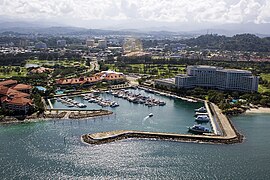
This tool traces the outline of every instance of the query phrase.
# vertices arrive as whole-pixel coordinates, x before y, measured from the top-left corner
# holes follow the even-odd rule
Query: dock
[[[216,121],[216,120],[212,114],[212,112],[208,104],[208,101],[204,101],[204,104],[207,111],[208,116],[210,119],[210,123],[213,131],[215,135],[221,135],[221,133],[222,132],[218,131],[218,127],[217,127],[218,125]]]
[[[208,113],[195,112],[195,115],[208,115]]]
[[[53,109],[53,106],[50,99],[48,99],[48,103],[50,107],[50,109]]]

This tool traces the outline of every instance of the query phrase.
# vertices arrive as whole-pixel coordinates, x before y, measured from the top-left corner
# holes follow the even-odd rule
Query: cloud
[[[140,20],[162,22],[170,22],[181,23],[185,22],[196,23],[214,23],[218,24],[227,23],[246,23],[250,22],[259,23],[270,23],[270,4],[269,0],[187,0],[108,0],[48,0],[44,1],[38,0],[12,0],[12,4],[10,0],[0,0],[0,15],[5,16],[10,16],[16,18],[43,19],[56,19],[60,20],[64,17],[66,19],[97,20]]]

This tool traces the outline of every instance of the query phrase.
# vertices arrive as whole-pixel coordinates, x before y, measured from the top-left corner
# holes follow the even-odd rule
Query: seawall
[[[210,133],[202,135],[183,134],[169,133],[151,132],[137,131],[125,130],[121,130],[106,132],[92,134],[88,134],[82,135],[82,141],[89,144],[101,144],[129,138],[150,139],[164,140],[184,142],[190,142],[218,144],[226,144],[241,143],[243,140],[243,136],[238,133],[236,129],[231,122],[222,112],[216,105],[212,103],[206,102],[208,106],[209,110],[215,117],[215,126],[219,125],[219,129],[223,132],[221,133]]]

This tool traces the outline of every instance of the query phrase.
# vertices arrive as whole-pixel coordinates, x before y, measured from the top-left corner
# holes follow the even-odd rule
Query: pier
[[[221,135],[220,130],[219,132],[217,127],[218,125],[215,118],[213,117],[212,112],[208,104],[208,101],[204,101],[205,107],[207,111],[207,114],[210,119],[211,124],[210,122],[213,131],[215,135]]]
[[[50,110],[45,112],[44,115],[45,118],[68,119],[81,119],[94,117],[101,116],[105,116],[113,114],[113,112],[111,111],[105,110],[99,109],[101,110],[81,110],[63,109],[53,109],[55,110]]]
[[[50,109],[53,109],[53,106],[50,99],[48,99],[48,103],[50,107]]]

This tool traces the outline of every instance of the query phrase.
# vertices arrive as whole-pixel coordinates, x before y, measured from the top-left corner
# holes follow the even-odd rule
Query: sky
[[[10,20],[19,20],[53,22],[62,24],[93,28],[94,25],[98,28],[103,27],[123,26],[124,27],[136,26],[139,24],[142,26],[152,25],[167,26],[165,25],[185,24],[189,26],[232,24],[254,23],[259,24],[270,23],[270,0],[0,0],[0,16]]]

